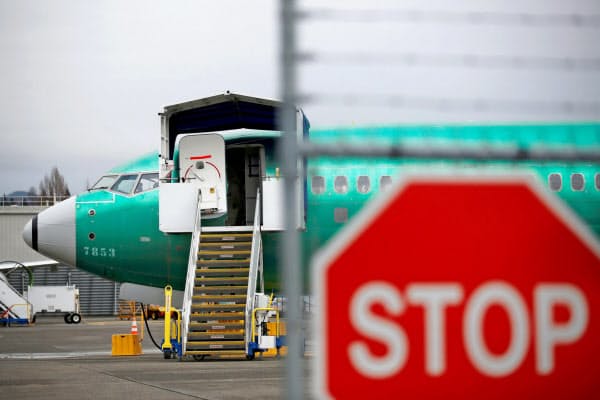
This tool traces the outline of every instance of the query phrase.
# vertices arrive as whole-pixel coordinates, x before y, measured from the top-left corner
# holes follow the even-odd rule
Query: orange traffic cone
[[[137,323],[135,317],[132,321],[131,330],[131,332],[129,332],[133,335],[137,335],[138,334]]]

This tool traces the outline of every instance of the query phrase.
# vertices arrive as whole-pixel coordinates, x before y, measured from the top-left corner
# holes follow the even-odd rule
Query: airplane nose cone
[[[26,225],[23,232],[23,239],[31,248],[48,257],[66,264],[74,266],[76,261],[75,240],[75,197],[71,197],[41,212],[30,221]]]
[[[33,248],[32,241],[32,221],[34,220],[31,220],[25,225],[22,236],[24,241],[25,241],[28,246]]]

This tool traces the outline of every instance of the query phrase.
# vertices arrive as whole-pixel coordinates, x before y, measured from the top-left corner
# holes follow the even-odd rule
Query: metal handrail
[[[198,256],[198,249],[200,244],[201,224],[201,191],[198,189],[198,199],[194,223],[194,229],[191,240],[187,274],[186,277],[186,283],[183,300],[182,309],[182,322],[181,326],[182,350],[182,354],[186,353],[187,337],[191,314],[191,307],[194,288]]]
[[[27,319],[27,321],[31,321],[32,313],[31,311],[32,307],[32,303],[26,302],[28,303],[19,303],[13,304],[7,307],[4,313],[0,313],[0,320],[5,318],[10,319],[10,318],[17,319]],[[24,318],[13,309],[16,307],[25,307],[26,311],[26,318]],[[13,313],[14,317],[9,314]]]
[[[22,317],[14,311],[13,312],[13,307],[17,306],[19,307],[26,306],[27,319],[31,322],[32,314],[31,316],[32,305],[25,296],[17,291],[17,289],[13,287],[7,279],[0,279],[0,284],[6,285],[5,289],[10,293],[20,300],[24,301],[24,303],[15,303],[6,308],[5,304],[6,310],[5,314],[9,314],[12,313],[20,318]]]
[[[266,312],[274,311],[276,315],[276,332],[275,336],[278,338],[280,337],[280,312],[277,308],[271,307],[264,307],[260,308],[255,308],[252,314],[252,332],[251,334],[254,341],[255,334],[256,320],[256,313],[259,311],[268,311]]]
[[[70,196],[52,196],[54,195],[46,196],[14,196],[3,194],[5,195],[0,196],[0,207],[24,207],[31,206],[29,207],[51,206],[66,199]]]
[[[259,189],[257,192],[252,241],[252,245],[247,292],[247,299],[245,313],[245,346],[246,354],[248,354],[248,349],[249,343],[253,340],[252,335],[253,328],[252,325],[253,313],[258,271],[262,274],[263,265],[262,260],[262,241],[260,229],[261,227],[261,194]],[[261,281],[261,290],[263,290],[262,285],[262,278]]]

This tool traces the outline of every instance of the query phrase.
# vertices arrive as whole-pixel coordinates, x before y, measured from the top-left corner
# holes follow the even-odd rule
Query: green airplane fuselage
[[[516,170],[535,173],[545,184],[560,175],[561,182],[560,189],[552,188],[588,225],[595,234],[600,236],[600,165],[580,162],[484,161],[429,159],[418,160],[393,158],[338,158],[320,157],[306,160],[305,229],[301,234],[302,262],[305,272],[312,256],[350,219],[360,210],[367,201],[382,192],[387,184],[403,174],[423,169],[435,173],[484,171],[498,173],[508,173]],[[166,233],[159,230],[159,187],[138,193],[125,194],[105,189],[90,190],[76,197],[76,251],[77,267],[112,280],[162,288],[168,284],[179,290],[184,288],[190,248],[190,233]],[[439,127],[429,126],[312,130],[310,136],[312,143],[334,143],[340,140],[351,144],[370,143],[447,146],[516,146],[527,150],[541,145],[553,148],[596,148],[600,146],[600,123],[581,124],[502,126],[453,126]],[[278,266],[286,260],[277,261],[278,232],[263,232],[265,284],[268,289],[278,290]],[[262,146],[265,150],[265,171],[268,176],[276,176],[278,166],[274,152],[277,137],[272,133],[246,138],[244,142]],[[158,154],[150,154],[106,173],[114,176],[158,172]],[[204,220],[205,225],[225,224],[223,218],[214,221]],[[227,142],[227,146],[241,143],[239,139]],[[583,188],[577,183],[583,179]]]

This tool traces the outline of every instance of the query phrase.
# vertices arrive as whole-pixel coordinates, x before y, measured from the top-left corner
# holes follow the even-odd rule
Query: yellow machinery
[[[142,355],[142,344],[144,331],[142,324],[141,329],[141,334],[138,335],[137,330],[137,322],[135,312],[130,317],[132,320],[131,334],[118,334],[112,335],[112,356],[119,356]],[[135,308],[134,302],[129,302],[132,303],[132,310],[136,309]],[[140,310],[140,321],[143,317],[142,313]]]
[[[268,298],[268,304],[264,307],[258,307],[253,310],[252,315],[252,325],[251,340],[248,344],[248,348],[247,359],[253,359],[256,353],[264,353],[270,354],[275,350],[277,358],[280,354],[280,350],[284,344],[284,338],[281,333],[281,325],[279,313],[279,309],[272,306],[273,296],[270,297],[260,294],[257,297],[257,304],[265,304]],[[273,315],[275,318],[275,322],[270,322]]]
[[[181,314],[179,310],[172,308],[172,287],[168,284],[165,288],[165,305],[164,328],[164,338],[161,347],[165,359],[178,356],[181,360],[182,355],[181,326]],[[176,313],[177,317],[175,321],[172,321],[172,312]]]
[[[118,356],[141,355],[142,351],[141,341],[138,335],[132,334],[116,334],[112,336],[112,356]]]
[[[135,317],[140,308],[135,301],[119,300],[119,311],[118,318],[121,320],[130,320]]]

